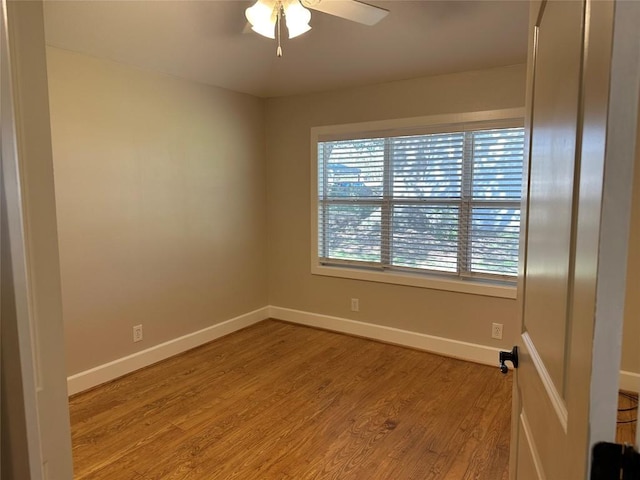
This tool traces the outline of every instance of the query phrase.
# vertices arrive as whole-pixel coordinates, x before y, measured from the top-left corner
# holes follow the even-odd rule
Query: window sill
[[[457,279],[441,278],[434,275],[393,272],[382,272],[336,266],[330,266],[314,264],[311,269],[311,273],[317,275],[377,282],[448,291],[469,294],[503,298],[515,299],[517,295],[517,286],[504,282],[476,280],[477,279]]]

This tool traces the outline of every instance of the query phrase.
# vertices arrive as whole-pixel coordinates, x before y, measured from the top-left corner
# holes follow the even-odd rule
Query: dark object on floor
[[[640,455],[632,446],[602,442],[595,445],[593,449],[591,480],[636,480],[640,479]]]

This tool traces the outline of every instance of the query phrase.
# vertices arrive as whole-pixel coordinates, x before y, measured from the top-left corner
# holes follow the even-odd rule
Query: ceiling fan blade
[[[371,26],[376,24],[385,17],[389,12],[388,10],[370,5],[356,0],[302,0],[302,4],[306,7],[325,13],[363,24]]]

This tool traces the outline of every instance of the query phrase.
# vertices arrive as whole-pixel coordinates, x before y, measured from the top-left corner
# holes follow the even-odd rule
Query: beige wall
[[[629,249],[626,298],[621,370],[640,373],[640,251],[637,247],[640,243],[640,123],[639,121],[636,148],[636,158],[634,176],[634,189],[632,202],[631,227],[629,241]]]
[[[311,275],[310,224],[310,128],[316,126],[427,115],[519,107],[524,106],[525,65],[410,80],[348,90],[267,100],[268,225],[269,299],[272,305],[353,319],[481,344],[506,347],[512,345],[516,334],[517,310],[514,300]],[[491,322],[504,323],[504,340],[500,342],[490,338]],[[356,313],[350,311],[350,297],[360,298],[360,311]]]
[[[73,374],[267,305],[266,222],[266,177],[264,155],[264,100],[53,48],[47,49],[54,161],[68,373]],[[132,325],[144,326],[144,341],[132,343]]]
[[[487,345],[509,347],[518,332],[515,300],[310,275],[310,130],[312,126],[523,106],[525,66],[516,66],[396,82],[349,90],[271,99],[263,100],[49,47],[48,60],[67,353],[68,374],[76,373],[269,304],[363,321]],[[640,268],[630,268],[622,369],[640,372],[640,354],[634,343],[640,333],[640,305],[640,296],[634,294],[640,281]],[[640,242],[640,167],[636,172],[636,193],[631,245]],[[491,322],[505,323],[503,342],[492,340],[489,336]],[[144,342],[131,342],[131,326],[140,323],[144,326]],[[360,298],[360,313],[350,312],[351,297]],[[629,265],[640,265],[640,254],[632,249]]]

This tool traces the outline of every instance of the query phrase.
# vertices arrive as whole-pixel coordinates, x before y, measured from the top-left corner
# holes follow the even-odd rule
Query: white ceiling
[[[391,11],[377,26],[369,27],[313,11],[310,32],[291,40],[283,39],[284,57],[275,58],[276,42],[251,32],[243,33],[246,23],[243,11],[253,2],[241,0],[178,1],[48,0],[44,3],[47,43],[53,46],[105,58],[263,97],[280,96],[371,84],[416,77],[522,63],[526,62],[528,1],[470,1],[404,1],[366,1]]]

